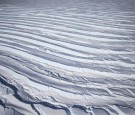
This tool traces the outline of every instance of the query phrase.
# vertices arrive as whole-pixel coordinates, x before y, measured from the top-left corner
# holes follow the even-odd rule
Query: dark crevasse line
[[[5,109],[6,107],[2,100],[0,100],[0,105],[2,105]]]
[[[38,115],[40,115],[40,112],[37,110],[33,104],[31,104],[32,109],[35,110]]]
[[[30,104],[34,111],[39,115],[40,115],[40,113],[34,106],[34,104],[39,104],[49,107],[53,109],[62,109],[66,111],[67,115],[71,115],[71,113],[68,108],[65,107],[61,105],[57,106],[54,105],[48,102],[40,102],[30,101],[22,99],[20,95],[18,93],[19,89],[18,91],[18,88],[11,84],[5,81],[7,80],[2,78],[3,76],[0,75],[0,82],[4,85],[11,88],[14,92],[13,96],[15,96],[15,98],[22,102],[26,104]],[[6,107],[4,103],[0,100],[1,105],[5,108]]]
[[[20,101],[26,104],[30,104],[32,108],[33,104],[33,102],[27,101],[23,99],[22,99],[20,95],[18,95],[18,90],[19,92],[18,88],[17,88],[13,85],[7,82],[6,83],[6,78],[5,80],[1,78],[2,77],[4,76],[0,75],[0,82],[4,85],[11,88],[14,92],[13,96]],[[37,112],[38,115],[41,115],[39,114],[38,113],[36,109],[34,108],[32,109],[36,112]],[[5,107],[6,107],[4,103],[3,102],[4,106]]]

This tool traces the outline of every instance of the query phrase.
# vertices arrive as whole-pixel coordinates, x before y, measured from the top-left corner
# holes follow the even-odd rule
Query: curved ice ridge
[[[130,11],[128,12],[111,9],[108,11],[101,8],[103,11],[92,8],[87,9],[82,9],[82,13],[77,7],[69,10],[67,8],[49,9],[27,9],[8,5],[10,6],[1,6],[0,15],[0,90],[0,112],[4,115],[24,115],[81,115],[135,115],[135,40],[134,36],[135,30],[135,13]],[[19,14],[15,14],[18,10]]]

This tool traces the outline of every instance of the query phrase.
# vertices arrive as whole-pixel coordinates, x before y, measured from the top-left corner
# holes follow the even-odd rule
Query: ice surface
[[[135,0],[130,0],[126,1],[120,0],[67,0],[7,0],[0,0],[0,115],[135,115],[135,37],[134,39],[135,31]]]

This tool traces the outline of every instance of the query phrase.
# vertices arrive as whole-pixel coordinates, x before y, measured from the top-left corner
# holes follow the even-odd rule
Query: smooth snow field
[[[135,0],[0,0],[0,115],[135,115]]]

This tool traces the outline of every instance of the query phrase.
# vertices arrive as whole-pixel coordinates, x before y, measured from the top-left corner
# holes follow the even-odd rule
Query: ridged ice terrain
[[[131,0],[127,1],[123,0],[105,0],[104,2],[101,0],[72,0],[76,1],[73,6],[71,1],[67,6],[62,3],[56,7],[54,2],[50,8],[47,3],[45,8],[43,7],[45,3],[41,2],[41,6],[35,3],[35,7],[29,6],[29,3],[24,5],[7,4],[3,3],[0,4],[0,115],[135,115],[135,7],[135,1]]]

